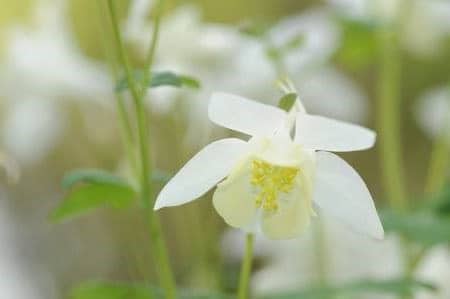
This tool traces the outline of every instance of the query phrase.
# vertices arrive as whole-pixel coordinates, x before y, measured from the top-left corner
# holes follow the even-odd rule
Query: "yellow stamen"
[[[295,179],[300,169],[289,167],[285,167],[272,165],[264,161],[256,159],[252,163],[252,170],[251,183],[260,190],[255,199],[255,204],[268,212],[275,212],[278,208],[278,195],[280,192],[287,193],[293,189]]]

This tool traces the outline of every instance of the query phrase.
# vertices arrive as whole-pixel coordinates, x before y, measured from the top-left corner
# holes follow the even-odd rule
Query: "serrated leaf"
[[[384,211],[381,215],[383,226],[386,231],[392,231],[401,234],[411,240],[426,246],[431,246],[443,243],[449,243],[450,239],[450,218],[440,217],[435,214],[424,211],[413,212],[408,214],[398,213],[391,211]]]
[[[160,290],[156,288],[151,287],[141,284],[127,284],[123,283],[101,282],[88,282],[90,283],[85,283],[78,287],[73,290],[70,297],[72,299],[151,299],[162,298]]]
[[[111,183],[94,183],[81,186],[75,189],[65,197],[63,201],[49,216],[50,220],[54,222],[61,222],[87,213],[97,208],[104,206],[112,207],[118,209],[128,206],[136,196],[135,191],[129,186],[121,183],[117,184]]]
[[[279,100],[278,107],[288,112],[289,112],[295,103],[297,99],[297,94],[295,93],[289,93],[285,95]]]
[[[181,87],[185,86],[191,88],[200,88],[200,82],[196,79],[190,76],[177,74],[169,71],[162,71],[160,72],[153,72],[150,82],[150,87],[153,88],[164,86]],[[117,92],[121,92],[129,88],[127,78],[123,78],[118,81],[115,90]],[[135,79],[139,82],[142,82],[144,79],[144,73],[138,70],[134,72]]]
[[[64,189],[68,189],[79,183],[98,183],[118,185],[123,185],[127,186],[128,185],[123,179],[108,172],[103,170],[97,169],[81,169],[72,171],[65,175],[62,181],[62,186]]]
[[[393,280],[378,281],[374,280],[365,280],[349,283],[342,286],[317,287],[300,291],[278,294],[267,296],[263,296],[262,299],[295,299],[299,298],[306,299],[327,299],[336,298],[336,296],[347,296],[362,293],[381,293],[397,295],[401,295],[410,294],[417,290],[423,289],[421,290],[435,291],[436,289],[434,286],[428,283],[410,279],[397,279]]]

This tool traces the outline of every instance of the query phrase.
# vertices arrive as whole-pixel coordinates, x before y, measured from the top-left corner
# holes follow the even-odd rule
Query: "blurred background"
[[[401,64],[400,94],[401,98],[400,116],[402,155],[407,181],[408,200],[412,206],[419,205],[425,189],[433,144],[448,132],[450,105],[450,0],[406,0],[405,9],[397,7],[399,1],[379,0],[337,0],[319,1],[269,0],[189,1],[167,0],[161,27],[161,37],[156,56],[155,70],[169,70],[187,74],[200,79],[201,89],[154,88],[150,91],[146,102],[151,121],[152,158],[154,167],[162,173],[172,174],[196,152],[211,141],[234,133],[213,126],[205,114],[211,91],[226,91],[276,105],[281,95],[274,84],[280,73],[287,73],[295,84],[308,111],[359,124],[378,130],[377,86],[379,59],[378,25],[395,23],[398,35],[396,60]],[[138,204],[126,210],[100,209],[62,224],[52,224],[47,217],[65,196],[60,180],[68,171],[79,168],[99,168],[129,177],[114,98],[114,81],[108,61],[109,52],[107,12],[103,1],[75,0],[0,0],[0,218],[0,298],[35,299],[67,298],[70,290],[86,281],[156,281],[150,253],[151,247]],[[325,243],[322,266],[318,265],[313,229],[298,240],[271,242],[262,238],[256,240],[256,259],[252,281],[253,293],[258,294],[308,287],[323,279],[331,283],[343,283],[357,279],[399,277],[402,267],[398,238],[394,232],[380,243],[355,234],[329,219],[322,222]],[[161,212],[164,230],[177,280],[181,287],[234,292],[237,282],[244,235],[228,228],[213,210],[209,193],[202,200]],[[152,0],[117,0],[121,21],[121,30],[136,67],[142,66],[151,31]],[[414,298],[450,298],[450,255],[445,241],[429,247],[412,275],[431,282],[440,287],[436,293],[418,292]],[[359,171],[371,190],[379,211],[388,207],[379,158],[379,147],[367,151],[342,155]],[[358,295],[353,298],[382,298],[386,295]]]

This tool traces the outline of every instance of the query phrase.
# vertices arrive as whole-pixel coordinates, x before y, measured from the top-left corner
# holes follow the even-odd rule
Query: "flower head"
[[[216,210],[229,225],[247,230],[259,230],[272,239],[284,239],[296,237],[308,227],[311,218],[315,213],[313,207],[322,213],[333,215],[356,230],[382,239],[383,231],[370,194],[364,183],[355,170],[339,157],[326,151],[352,151],[365,149],[373,146],[375,139],[374,132],[358,126],[322,117],[307,114],[298,99],[289,113],[276,107],[258,103],[238,96],[221,93],[214,93],[209,106],[209,117],[215,124],[252,136],[248,141],[234,138],[223,139],[211,143],[194,156],[168,183],[159,194],[154,209],[187,203],[199,197],[217,184],[213,197],[213,203]]]

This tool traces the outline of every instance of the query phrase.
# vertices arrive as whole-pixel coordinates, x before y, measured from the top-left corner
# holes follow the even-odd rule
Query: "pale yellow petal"
[[[239,228],[243,228],[251,224],[256,216],[257,208],[255,201],[256,194],[250,183],[251,177],[251,159],[249,158],[239,164],[232,172],[228,178],[218,185],[213,197],[213,204],[218,214],[231,226]]]
[[[312,194],[312,177],[313,173],[308,169],[311,165],[303,164],[307,167],[302,169],[296,181],[294,189],[288,193],[279,195],[278,208],[276,212],[263,212],[261,228],[264,234],[271,239],[288,239],[298,237],[309,226],[311,217],[314,213],[311,200]]]

